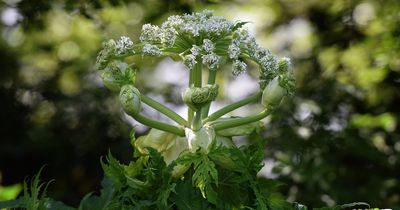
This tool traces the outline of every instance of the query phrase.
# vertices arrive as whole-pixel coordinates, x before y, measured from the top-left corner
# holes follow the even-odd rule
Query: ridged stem
[[[215,84],[216,76],[216,72],[218,71],[214,70],[209,70],[208,83],[210,85],[211,85]],[[211,103],[210,101],[210,103],[206,105],[206,106],[202,108],[201,115],[202,119],[205,119],[208,115]]]
[[[259,100],[262,94],[262,92],[257,92],[256,94],[249,96],[243,99],[232,104],[226,106],[215,112],[203,120],[203,123],[213,121],[230,112],[243,106],[255,101]]]
[[[266,109],[255,115],[250,116],[241,118],[235,118],[227,120],[222,122],[217,122],[213,124],[211,122],[210,125],[215,131],[222,130],[239,126],[250,123],[258,121],[268,116],[272,111],[268,109]]]
[[[188,122],[183,118],[172,110],[160,103],[149,97],[145,95],[141,94],[140,97],[141,97],[141,101],[153,108],[157,110],[165,115],[176,122],[180,125],[185,126],[189,126]]]
[[[151,119],[144,116],[140,114],[130,114],[133,118],[144,125],[154,128],[171,133],[175,134],[179,136],[185,136],[185,133],[183,127],[179,127],[172,125],[156,120]]]

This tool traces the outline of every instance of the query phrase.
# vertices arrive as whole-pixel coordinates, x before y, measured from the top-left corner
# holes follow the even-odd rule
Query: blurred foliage
[[[217,14],[234,20],[238,19],[249,21],[248,28],[257,35],[263,46],[280,55],[292,57],[298,82],[295,98],[286,101],[267,123],[264,135],[269,141],[266,151],[267,161],[273,161],[273,170],[261,175],[278,179],[287,186],[284,192],[290,202],[296,201],[314,207],[361,201],[369,202],[372,206],[400,209],[400,125],[400,5],[397,0],[337,0],[333,1],[265,0],[208,1],[190,0],[163,1],[159,0],[126,1],[120,0],[72,1],[4,0],[1,4],[0,73],[0,170],[2,174],[1,185],[8,185],[21,182],[27,175],[33,175],[43,164],[49,164],[42,176],[44,180],[57,179],[49,188],[50,197],[76,205],[83,195],[98,188],[102,175],[99,157],[106,154],[109,148],[122,163],[130,158],[131,152],[129,145],[129,125],[124,121],[130,121],[121,112],[115,97],[105,90],[93,68],[94,60],[103,40],[128,35],[136,40],[143,23],[158,23],[169,15],[207,8],[215,10]],[[178,85],[162,83],[156,88],[153,81],[160,81],[149,70],[156,65],[156,60],[137,64],[147,76],[137,82],[143,91],[165,94],[164,101],[173,104],[179,103],[179,96],[171,90]]]
[[[0,186],[0,201],[4,201],[9,200],[16,199],[19,194],[22,190],[23,189],[21,184],[13,184],[15,185],[5,186]]]

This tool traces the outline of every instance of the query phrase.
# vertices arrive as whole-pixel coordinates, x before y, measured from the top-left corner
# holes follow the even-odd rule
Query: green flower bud
[[[183,94],[183,101],[191,108],[195,110],[199,109],[203,106],[209,103],[215,99],[218,93],[218,87],[215,83],[214,85],[207,85],[203,87],[195,87],[187,88]]]
[[[113,91],[120,91],[121,87],[125,85],[132,84],[134,84],[136,77],[136,71],[126,64],[126,63],[118,61],[113,61],[115,62],[110,63],[100,75],[102,79],[105,86],[109,89]]]
[[[236,127],[224,129],[222,130],[216,131],[217,135],[221,136],[225,136],[229,137],[234,136],[242,136],[249,135],[256,130],[262,127],[263,127],[263,123],[259,121],[258,121]],[[233,118],[221,118],[213,122],[223,122],[229,120]],[[237,117],[232,117],[235,118],[239,118]]]
[[[291,63],[289,58],[285,57],[281,58],[278,62],[278,71],[281,73],[285,73],[290,71],[290,69]]]
[[[279,105],[281,101],[284,96],[289,96],[293,95],[295,88],[295,80],[293,74],[290,72],[286,72],[276,77],[271,81],[268,84],[263,91],[262,99],[262,103],[264,107],[275,106]]]
[[[196,152],[199,149],[204,150],[202,151],[208,152],[215,140],[215,133],[213,129],[205,127],[204,127],[197,131],[194,131],[188,128],[185,128],[185,133],[188,143],[189,150],[192,152]]]
[[[272,81],[271,80],[263,91],[262,98],[262,105],[265,107],[274,106],[272,107],[279,105],[282,99],[286,94],[286,90],[279,84],[279,78],[277,77],[275,77]]]
[[[105,69],[108,64],[115,54],[116,52],[116,42],[112,39],[111,39],[106,42],[103,43],[103,48],[99,53],[96,62],[96,69],[101,70]]]
[[[132,85],[124,85],[121,89],[119,97],[123,108],[126,113],[134,115],[139,113],[141,110],[141,105],[140,92]]]

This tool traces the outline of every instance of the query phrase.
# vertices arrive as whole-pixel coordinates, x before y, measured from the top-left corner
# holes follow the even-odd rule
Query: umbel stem
[[[209,70],[208,80],[208,84],[211,85],[215,84],[216,76],[216,72],[218,71],[214,70]],[[202,119],[206,118],[208,115],[211,103],[207,104],[204,108],[203,106],[201,113],[202,113]]]
[[[250,116],[241,118],[235,118],[227,120],[226,121],[213,123],[211,121],[210,126],[216,131],[239,126],[257,121],[258,121],[268,116],[272,111],[271,109],[266,109],[255,115]]]
[[[151,119],[144,116],[140,114],[130,114],[134,119],[141,123],[150,127],[175,134],[179,136],[185,136],[185,133],[183,127],[179,127],[172,125],[156,120]]]
[[[224,107],[207,117],[203,120],[203,123],[207,123],[208,122],[213,121],[232,111],[250,103],[258,100],[261,98],[262,92],[257,92],[257,93],[247,97],[241,100],[229,105]]]
[[[141,97],[141,101],[155,109],[162,113],[182,126],[189,126],[188,122],[183,118],[172,110],[149,97],[145,95],[141,94],[140,97]]]
[[[202,64],[200,60],[199,59],[192,70],[191,69],[190,75],[189,88],[193,86],[194,87],[202,87]],[[197,112],[195,114],[194,110],[189,107],[188,118],[189,123],[191,123],[194,130],[198,130],[202,126],[201,121],[201,109],[195,111]],[[193,118],[194,116],[194,120]]]

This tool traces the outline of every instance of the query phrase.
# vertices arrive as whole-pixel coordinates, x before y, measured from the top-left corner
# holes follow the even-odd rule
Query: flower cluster
[[[130,50],[132,53],[136,53],[135,52],[133,49],[134,44],[130,38],[125,36],[123,36],[117,41],[116,46],[116,54],[118,55],[122,55],[129,52]]]
[[[149,44],[145,44],[143,47],[143,55],[156,56],[160,56],[161,54],[161,52],[159,48],[155,45]]]
[[[232,74],[235,76],[237,76],[245,72],[247,67],[247,64],[244,62],[239,60],[235,60],[233,63]]]
[[[160,26],[149,24],[144,24],[139,38],[141,43],[135,44],[126,36],[121,37],[118,41],[110,40],[104,44],[104,48],[100,53],[98,57],[97,64],[97,69],[104,69],[113,58],[121,58],[129,55],[140,54],[147,56],[159,56],[178,55],[189,70],[193,70],[196,65],[203,65],[210,70],[217,70],[227,62],[232,62],[232,74],[236,76],[241,74],[246,71],[247,67],[245,59],[250,59],[259,65],[259,80],[260,88],[263,90],[272,79],[279,75],[286,74],[287,68],[281,68],[277,57],[273,55],[270,51],[259,46],[255,39],[243,26],[246,22],[240,22],[234,23],[221,17],[212,16],[212,12],[208,10],[196,13],[171,16]]]

